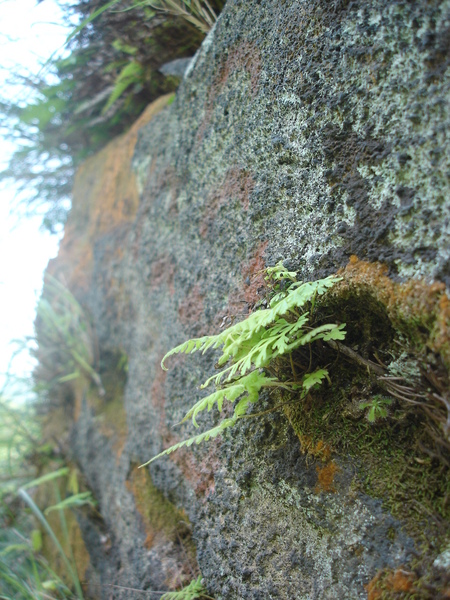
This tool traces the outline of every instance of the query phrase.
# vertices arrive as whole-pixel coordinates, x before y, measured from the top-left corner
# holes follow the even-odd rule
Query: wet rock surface
[[[245,317],[261,296],[261,269],[282,259],[305,279],[317,279],[345,267],[351,256],[387,264],[392,279],[433,278],[450,284],[448,175],[450,170],[447,133],[449,120],[448,35],[450,3],[446,1],[321,1],[230,0],[189,68],[173,103],[140,129],[133,162],[139,199],[121,191],[124,207],[118,219],[88,240],[92,253],[79,264],[67,250],[68,236],[52,269],[57,273],[83,272],[83,280],[70,281],[93,317],[100,353],[122,353],[128,357],[128,374],[122,400],[124,428],[105,428],[105,418],[85,400],[72,427],[72,450],[97,498],[112,549],[93,544],[97,581],[148,590],[174,586],[196,571],[180,550],[184,543],[163,528],[149,537],[130,478],[131,470],[168,446],[192,434],[191,424],[174,427],[201,393],[197,388],[213,369],[214,356],[171,358],[167,374],[160,369],[161,358],[170,348],[188,338],[217,332],[224,319]],[[353,489],[359,466],[346,455],[335,456],[335,477],[327,488],[320,483],[321,460],[304,453],[285,416],[277,413],[249,420],[215,442],[177,452],[150,466],[151,484],[189,521],[201,571],[210,594],[219,599],[366,599],[366,586],[380,569],[401,566],[419,551],[416,543],[378,500]],[[101,598],[130,598],[129,591],[104,587]],[[75,190],[74,209],[68,225],[76,232],[77,203],[84,203]],[[101,215],[109,206],[99,192],[95,199]],[[213,413],[202,419],[201,427],[208,428],[217,416]]]

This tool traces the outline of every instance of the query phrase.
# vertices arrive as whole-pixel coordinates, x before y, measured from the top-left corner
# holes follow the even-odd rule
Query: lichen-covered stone
[[[450,228],[448,124],[450,119],[448,64],[450,1],[363,0],[230,0],[187,72],[174,103],[141,129],[133,161],[141,201],[135,212],[90,239],[89,286],[80,292],[94,319],[101,354],[124,352],[128,357],[128,379],[123,398],[128,433],[118,458],[94,408],[86,402],[72,431],[73,450],[100,503],[99,508],[112,541],[114,558],[106,571],[115,584],[149,590],[174,585],[175,563],[183,561],[174,541],[161,527],[160,546],[150,546],[149,530],[131,482],[134,466],[192,433],[191,424],[175,427],[200,393],[197,388],[214,366],[213,355],[171,358],[169,373],[161,372],[160,359],[170,348],[189,337],[213,333],[231,319],[247,315],[261,296],[264,266],[282,260],[304,278],[313,279],[344,269],[353,254],[366,263],[385,263],[378,276],[384,288],[354,315],[374,309],[380,325],[377,341],[386,354],[395,335],[405,290],[417,288],[402,283],[411,278],[450,284]],[[218,599],[349,599],[376,598],[378,582],[407,580],[410,591],[423,576],[435,582],[432,594],[445,593],[446,581],[437,557],[443,554],[448,533],[445,513],[431,516],[416,506],[424,540],[389,500],[389,480],[364,487],[358,483],[365,466],[335,433],[325,442],[302,435],[294,411],[249,420],[211,444],[182,450],[151,465],[151,481],[170,503],[190,517],[199,566],[210,594]],[[448,311],[443,286],[436,283],[431,293],[436,311],[430,322],[437,324],[432,347],[421,337],[420,348],[448,348]],[[397,575],[403,564],[412,570],[417,557],[425,557],[414,576]],[[101,597],[130,598],[125,590],[105,588]],[[353,415],[365,441],[370,435],[362,415]],[[434,542],[426,527],[433,518],[440,524]],[[79,265],[65,258],[58,263],[61,272]],[[333,401],[348,393],[333,382]],[[368,339],[357,342],[373,358],[373,346]],[[80,201],[75,195],[71,228]],[[205,430],[217,415],[202,419]],[[427,462],[420,454],[416,470]],[[393,594],[406,593],[392,583]],[[389,444],[389,434],[376,444]],[[445,506],[442,496],[432,506]],[[416,597],[428,598],[423,587]]]

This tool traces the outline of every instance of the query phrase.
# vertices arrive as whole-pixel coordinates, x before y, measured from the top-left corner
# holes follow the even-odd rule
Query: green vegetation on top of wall
[[[75,170],[83,160],[130,127],[148,104],[160,96],[176,89],[180,79],[163,75],[158,69],[164,64],[178,58],[192,57],[200,45],[207,29],[223,6],[224,0],[184,2],[178,0],[162,1],[115,0],[105,3],[100,0],[90,0],[62,6],[68,17],[81,23],[68,38],[69,55],[48,61],[39,74],[13,75],[13,79],[27,91],[13,101],[7,94],[0,96],[0,114],[2,118],[1,133],[17,147],[0,177],[0,184],[13,181],[30,212],[43,211],[43,225],[52,231],[65,222]]]

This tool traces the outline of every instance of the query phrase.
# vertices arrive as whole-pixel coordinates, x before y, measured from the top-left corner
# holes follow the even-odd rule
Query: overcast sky
[[[8,367],[14,347],[10,341],[33,335],[33,325],[36,303],[41,289],[43,272],[49,259],[57,253],[58,238],[39,231],[40,219],[20,217],[16,214],[11,214],[15,193],[13,189],[0,189],[0,390],[2,386],[2,377]],[[61,12],[54,0],[45,0],[38,5],[36,0],[2,0],[0,4],[0,65],[13,73],[19,65],[37,73],[41,64],[50,57],[53,52],[62,47],[67,36],[67,31],[61,24]],[[32,361],[23,354],[14,360],[13,369],[17,375],[25,375],[32,367]],[[0,169],[4,167],[12,148],[6,141],[0,138]],[[6,75],[6,71],[0,71],[0,84],[5,93],[4,79]],[[17,90],[11,90],[10,94],[17,94]]]

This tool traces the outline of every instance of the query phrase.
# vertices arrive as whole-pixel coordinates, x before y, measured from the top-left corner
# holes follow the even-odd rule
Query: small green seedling
[[[182,589],[176,592],[168,592],[163,595],[160,600],[186,600],[209,599],[213,599],[207,595],[206,590],[202,583],[202,576],[200,575],[197,579],[190,582],[190,584],[186,586]]]
[[[326,368],[311,370],[310,366],[298,377],[292,363],[292,353],[303,346],[307,346],[318,340],[341,340],[345,338],[344,324],[327,323],[315,326],[311,322],[311,313],[316,297],[322,295],[340,279],[333,276],[313,282],[297,282],[296,273],[287,271],[279,262],[275,267],[266,270],[266,280],[272,295],[268,307],[251,313],[245,320],[231,326],[217,335],[191,339],[169,351],[160,364],[166,370],[165,362],[172,355],[182,353],[190,354],[199,351],[204,352],[222,347],[222,353],[217,364],[220,371],[206,380],[201,389],[214,385],[215,391],[200,400],[190,408],[182,422],[192,419],[194,426],[198,428],[197,417],[204,410],[210,411],[215,405],[221,412],[224,402],[235,403],[233,415],[223,420],[214,428],[172,446],[151,459],[147,464],[184,446],[190,446],[218,436],[226,429],[232,427],[242,418],[246,417],[248,407],[258,401],[261,390],[274,387],[298,392],[301,401],[312,388],[321,384],[329,376]],[[272,369],[273,365],[284,359],[292,365],[292,377],[278,376],[280,369]]]
[[[359,404],[361,409],[369,408],[366,415],[367,419],[370,423],[374,423],[377,419],[382,418],[386,418],[388,413],[387,406],[392,405],[392,400],[382,396],[376,395],[370,401]]]

